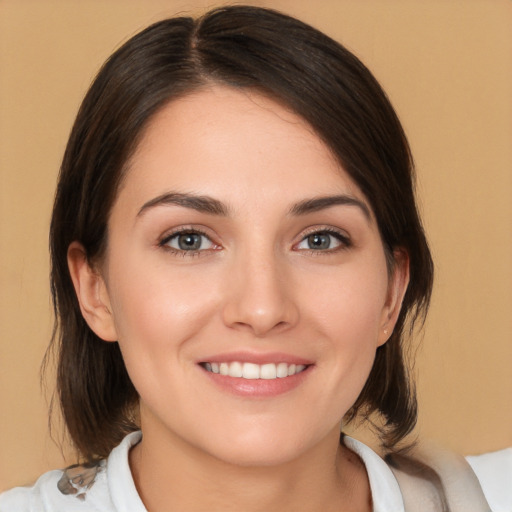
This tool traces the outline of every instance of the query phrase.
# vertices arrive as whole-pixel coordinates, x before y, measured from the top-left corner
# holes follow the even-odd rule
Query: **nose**
[[[262,337],[275,333],[284,331],[294,326],[299,318],[299,311],[294,293],[293,281],[286,270],[286,265],[278,262],[276,257],[271,255],[266,257],[255,255],[245,258],[240,258],[226,281],[226,300],[223,310],[223,321],[227,326],[238,330],[251,332],[254,336]]]

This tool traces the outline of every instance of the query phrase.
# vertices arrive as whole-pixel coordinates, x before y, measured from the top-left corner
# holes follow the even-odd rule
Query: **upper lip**
[[[246,362],[260,365],[272,363],[276,364],[283,363],[301,365],[309,365],[314,364],[312,360],[290,354],[278,352],[260,353],[240,351],[217,354],[205,357],[198,360],[198,363],[220,363],[224,362],[229,363],[237,361],[242,363]]]

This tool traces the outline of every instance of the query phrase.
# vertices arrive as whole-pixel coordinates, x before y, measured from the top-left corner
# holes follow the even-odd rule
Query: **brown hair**
[[[410,281],[396,327],[389,341],[379,348],[368,381],[346,419],[378,413],[384,418],[380,433],[384,446],[392,447],[413,429],[416,419],[416,400],[404,356],[409,328],[426,313],[432,288],[433,268],[430,254],[416,207],[413,188],[413,165],[408,144],[398,119],[384,92],[366,67],[345,48],[314,28],[276,11],[246,6],[216,8],[197,20],[185,17],[163,20],[143,30],[118,49],[103,66],[83,101],[70,136],[60,172],[50,231],[51,285],[56,321],[52,344],[58,353],[58,392],[62,411],[70,436],[84,458],[103,457],[129,432],[138,428],[134,418],[138,397],[127,373],[117,343],[105,343],[94,334],[82,317],[68,269],[66,255],[69,244],[76,240],[83,244],[90,262],[100,259],[107,243],[107,221],[126,165],[149,120],[164,104],[212,82],[261,91],[302,116],[330,148],[340,163],[366,196],[376,217],[389,262],[393,265],[393,249],[404,248],[410,258]]]

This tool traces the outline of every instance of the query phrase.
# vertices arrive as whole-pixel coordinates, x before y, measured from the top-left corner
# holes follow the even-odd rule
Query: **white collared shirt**
[[[70,468],[65,474],[63,470],[51,471],[42,475],[33,486],[15,488],[0,495],[0,512],[147,512],[137,492],[129,466],[128,455],[130,448],[141,440],[141,432],[135,432],[125,437],[121,444],[113,450],[107,460],[91,468]],[[512,512],[512,448],[496,452],[467,458],[478,478],[493,512]],[[369,479],[374,507],[372,512],[405,512],[401,493],[396,479],[389,467],[370,447],[345,435],[344,444],[359,456],[365,465]]]

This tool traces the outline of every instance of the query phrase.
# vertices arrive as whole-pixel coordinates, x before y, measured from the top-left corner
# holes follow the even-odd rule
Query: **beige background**
[[[438,269],[432,308],[417,362],[421,413],[418,432],[464,453],[488,451],[512,444],[512,2],[508,0],[334,0],[322,1],[276,0],[251,3],[279,8],[304,19],[341,41],[368,65],[387,91],[406,128],[418,166],[420,202]],[[65,463],[47,431],[47,404],[39,384],[39,367],[51,330],[48,282],[47,231],[56,176],[65,142],[79,102],[98,67],[118,44],[147,24],[177,12],[200,13],[214,2],[158,0],[0,0],[0,331],[0,489],[29,481],[43,471]]]

